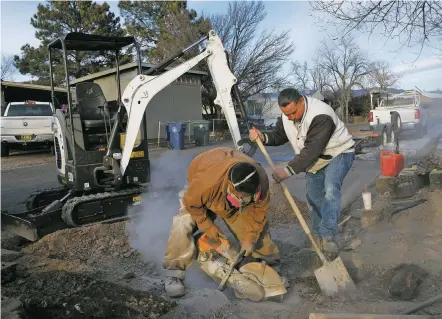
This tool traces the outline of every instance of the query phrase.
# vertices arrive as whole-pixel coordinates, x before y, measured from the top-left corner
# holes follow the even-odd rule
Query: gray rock
[[[355,239],[349,244],[343,249],[345,250],[353,250],[360,246],[362,243],[362,241],[358,238],[356,239]]]
[[[409,300],[416,296],[417,292],[417,289],[423,280],[428,274],[425,270],[418,266],[413,264],[401,264],[392,270],[393,274],[389,288],[389,293],[395,298],[401,300]]]
[[[418,189],[417,188],[417,182],[418,181],[414,180],[413,181],[402,183],[397,186],[396,191],[396,197],[399,198],[405,198],[410,197],[414,195]]]
[[[442,170],[433,170],[429,175],[430,182],[430,186],[433,188],[438,188],[442,187]]]
[[[125,274],[122,278],[123,279],[131,279],[135,277],[135,274],[133,272],[129,272]]]
[[[383,211],[380,209],[373,209],[369,210],[365,210],[362,212],[362,216],[360,221],[362,229],[363,228],[367,228],[376,224],[381,220]]]
[[[2,284],[10,282],[16,279],[17,262],[7,262],[1,264],[1,282]]]
[[[19,319],[21,318],[20,313],[22,309],[22,303],[17,299],[2,297],[1,304],[1,316],[2,318],[15,319]]]

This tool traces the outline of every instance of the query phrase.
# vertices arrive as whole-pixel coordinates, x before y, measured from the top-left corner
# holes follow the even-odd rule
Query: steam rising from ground
[[[164,254],[169,236],[173,218],[178,213],[179,205],[179,192],[183,189],[187,179],[187,173],[188,167],[195,155],[190,152],[168,150],[159,157],[154,157],[151,161],[151,180],[148,191],[143,195],[142,204],[138,206],[134,206],[129,212],[130,220],[127,224],[127,229],[129,236],[130,245],[139,251],[145,260],[156,264],[158,269],[162,269],[162,263]],[[195,261],[192,266],[186,274],[186,285],[189,286],[207,287],[215,284],[205,277]]]

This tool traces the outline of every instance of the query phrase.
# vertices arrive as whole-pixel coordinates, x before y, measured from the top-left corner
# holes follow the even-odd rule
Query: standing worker
[[[249,136],[253,142],[259,137],[265,146],[278,146],[290,142],[296,154],[295,158],[289,162],[287,166],[276,168],[272,175],[276,182],[280,182],[296,174],[306,172],[307,201],[311,207],[312,221],[312,236],[320,248],[332,259],[336,258],[339,253],[339,248],[335,240],[338,228],[341,206],[341,189],[343,181],[350,169],[355,158],[354,140],[343,123],[338,117],[330,106],[323,102],[314,98],[303,96],[294,88],[286,88],[279,93],[278,104],[282,114],[272,132],[264,134],[255,128],[250,129]]]
[[[174,217],[163,263],[165,277],[165,289],[168,296],[173,297],[180,297],[184,295],[184,286],[183,282],[186,271],[196,256],[196,250],[193,235],[198,229],[205,232],[208,237],[216,241],[225,235],[214,222],[217,216],[222,218],[239,241],[246,252],[245,256],[251,255],[255,258],[264,261],[278,272],[280,260],[279,251],[277,246],[270,237],[266,214],[269,207],[270,194],[269,189],[269,180],[265,171],[258,162],[246,155],[234,149],[223,147],[218,147],[202,153],[193,159],[188,169],[187,188],[180,193],[180,199],[181,207],[178,214]]]

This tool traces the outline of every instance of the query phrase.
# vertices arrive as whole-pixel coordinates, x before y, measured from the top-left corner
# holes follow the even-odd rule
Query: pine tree
[[[39,47],[33,47],[28,44],[23,45],[21,56],[14,56],[15,65],[20,73],[38,77],[36,83],[49,84],[49,61],[47,46],[51,41],[69,32],[80,32],[88,34],[115,36],[123,36],[124,32],[120,24],[120,18],[110,11],[107,3],[100,4],[90,1],[48,1],[44,4],[38,4],[37,12],[31,19],[30,23],[36,29],[35,34],[36,38],[41,41]],[[68,65],[71,76],[77,78],[114,66],[114,55],[107,53],[103,54],[99,52],[81,51],[68,51]],[[61,50],[54,55],[53,60],[55,85],[59,85],[65,81],[63,67]],[[131,57],[125,56],[121,59],[122,63],[128,62]]]

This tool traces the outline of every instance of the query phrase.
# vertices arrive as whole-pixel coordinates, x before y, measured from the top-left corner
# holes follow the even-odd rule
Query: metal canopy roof
[[[62,49],[62,42],[64,41],[66,45],[67,50],[89,51],[108,50],[115,50],[120,49],[131,44],[135,42],[134,37],[125,37],[107,36],[87,34],[78,32],[71,32],[73,33],[68,33],[52,41],[48,46],[50,48]]]

